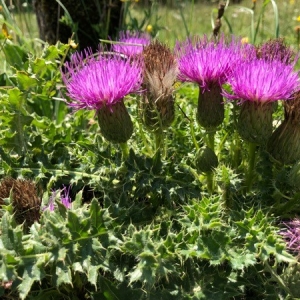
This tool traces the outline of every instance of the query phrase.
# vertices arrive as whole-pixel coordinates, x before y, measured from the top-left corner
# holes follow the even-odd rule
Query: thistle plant
[[[150,44],[151,40],[151,36],[149,34],[141,32],[135,31],[132,32],[127,30],[128,31],[121,31],[119,34],[118,42],[112,45],[112,50],[118,53],[124,54],[128,57],[137,55],[142,53],[144,47]]]
[[[157,150],[161,147],[162,141],[163,130],[169,127],[174,120],[175,116],[174,84],[178,73],[177,63],[175,57],[167,45],[162,44],[158,40],[145,47],[142,53],[145,67],[144,72],[143,86],[144,90],[142,97],[141,108],[142,121],[150,131],[154,132],[156,143]]]
[[[223,92],[227,99],[236,100],[241,106],[238,121],[238,131],[241,136],[249,145],[249,150],[248,173],[246,177],[246,185],[249,190],[252,184],[253,174],[255,162],[256,150],[256,146],[265,146],[272,133],[273,127],[272,121],[273,103],[278,100],[288,100],[299,85],[298,74],[293,71],[293,66],[285,64],[277,60],[270,61],[263,59],[254,58],[240,63],[233,71],[227,82],[231,85],[232,94],[225,91]]]
[[[140,59],[135,60],[125,59],[117,55],[106,55],[100,52],[96,57],[88,50],[82,53],[76,53],[72,56],[71,61],[66,63],[62,71],[63,78],[67,91],[67,95],[73,100],[68,104],[75,109],[86,109],[95,110],[102,135],[110,142],[120,144],[125,159],[128,154],[128,149],[126,143],[133,133],[133,124],[129,114],[124,104],[124,98],[127,94],[139,91],[142,79],[142,64]]]
[[[230,42],[226,41],[224,36],[221,36],[219,40],[210,40],[205,36],[202,38],[195,38],[194,43],[189,39],[183,43],[177,43],[176,48],[176,52],[178,57],[179,71],[178,79],[184,82],[193,82],[199,84],[199,94],[196,118],[199,124],[204,127],[208,136],[207,145],[214,153],[215,150],[215,143],[214,138],[216,130],[222,123],[224,119],[224,103],[222,93],[222,86],[226,81],[228,76],[235,65],[241,58],[241,51],[242,47],[241,43],[233,38]],[[209,186],[213,187],[211,172],[209,172],[207,177]],[[207,152],[200,149],[197,154],[198,158]]]
[[[297,232],[298,221],[288,225],[284,235],[280,234],[282,221],[296,219],[300,211],[299,198],[300,166],[299,159],[294,166],[285,165],[276,173],[265,148],[270,141],[270,115],[268,103],[272,105],[273,117],[280,122],[281,113],[274,103],[284,98],[286,129],[281,131],[280,138],[289,130],[286,141],[278,140],[269,152],[278,160],[293,161],[298,155],[298,113],[299,74],[294,71],[294,54],[279,41],[271,41],[258,47],[243,44],[233,37],[228,41],[223,36],[213,40],[206,38],[178,43],[175,52],[159,41],[139,46],[122,49],[94,54],[87,50],[69,57],[71,44],[45,45],[41,55],[30,55],[11,41],[4,44],[7,71],[0,75],[0,101],[3,112],[0,116],[0,177],[27,178],[35,181],[44,191],[42,202],[22,185],[15,191],[19,179],[10,179],[5,192],[0,198],[0,299],[7,299],[216,299],[294,299],[298,297],[299,275]],[[34,209],[26,209],[19,218],[14,199],[17,195],[23,201],[38,203]],[[253,173],[255,158],[245,151],[247,143],[259,150],[260,158]],[[122,147],[124,160],[120,160],[120,153],[103,143],[103,139]],[[156,138],[157,155],[152,155],[147,138],[152,136]],[[230,156],[237,148],[238,143],[242,154],[234,165]],[[181,113],[174,114],[174,87]],[[133,38],[132,33],[122,32],[119,39]],[[127,94],[141,92],[141,97],[127,98]],[[190,83],[176,86],[176,78]],[[34,211],[38,217],[33,220],[27,212]],[[133,33],[134,38],[143,38],[142,34]],[[127,48],[128,42],[118,43]],[[245,182],[249,192],[244,194]],[[248,162],[246,177],[243,171]],[[65,58],[69,59],[61,71]],[[161,155],[162,147],[168,155]],[[127,152],[127,142],[132,148]],[[140,126],[134,133],[133,126]],[[92,119],[96,116],[99,124]]]

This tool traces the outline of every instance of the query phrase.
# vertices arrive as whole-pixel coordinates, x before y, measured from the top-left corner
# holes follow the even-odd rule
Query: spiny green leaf
[[[96,287],[97,285],[97,281],[99,270],[98,272],[99,266],[89,266],[88,270],[87,271],[87,277],[89,282]]]
[[[102,211],[98,202],[96,199],[93,199],[90,206],[90,216],[92,226],[97,230],[99,230],[104,227],[103,220],[103,214],[104,212]]]
[[[55,278],[54,278],[56,282],[56,285],[59,286],[62,284],[68,284],[72,285],[72,278],[71,271],[70,267],[67,266],[62,263],[64,262],[58,262],[56,266]]]

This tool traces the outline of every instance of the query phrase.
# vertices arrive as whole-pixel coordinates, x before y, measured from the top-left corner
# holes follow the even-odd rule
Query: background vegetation
[[[206,175],[197,172],[194,161],[197,144],[200,148],[206,140],[206,133],[196,122],[195,113],[198,97],[198,85],[176,83],[176,118],[171,127],[164,131],[164,152],[157,151],[154,136],[141,124],[139,96],[133,95],[126,98],[126,104],[134,123],[134,132],[130,142],[130,151],[127,159],[123,160],[121,149],[116,145],[108,143],[101,135],[93,111],[81,110],[74,113],[64,101],[67,97],[60,70],[70,54],[75,52],[77,40],[50,45],[40,39],[33,4],[29,1],[8,2],[1,0],[0,73],[0,174],[2,179],[0,186],[0,296],[4,299],[239,299],[300,299],[298,286],[300,270],[297,253],[290,251],[280,233],[284,223],[300,214],[299,177],[291,181],[293,165],[279,165],[270,161],[265,151],[260,151],[251,190],[245,192],[244,175],[247,168],[248,152],[236,130],[236,107],[230,103],[226,104],[225,120],[216,134],[216,150],[220,164],[215,171],[215,191],[211,193],[207,187]],[[214,1],[126,1],[122,2],[124,21],[120,29],[140,30],[146,32],[173,48],[177,40],[182,41],[192,34],[211,36],[218,9],[218,3]],[[242,37],[245,42],[259,44],[273,38],[283,37],[294,50],[300,50],[300,0],[276,0],[252,1],[244,0],[237,4],[228,2],[222,21],[221,32]],[[274,130],[283,117],[282,103],[274,111]],[[70,189],[71,209],[62,204],[66,189]],[[33,192],[31,185],[19,186],[15,179],[32,180],[36,186]],[[41,201],[38,216],[32,215],[37,199]],[[76,28],[66,16],[60,21]],[[109,37],[99,35],[99,40],[106,44]],[[24,210],[20,212],[16,203],[22,203]],[[48,208],[51,203],[55,204],[53,211]]]

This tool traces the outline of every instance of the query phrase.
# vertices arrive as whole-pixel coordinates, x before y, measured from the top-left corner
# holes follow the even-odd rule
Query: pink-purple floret
[[[298,219],[297,219],[292,220],[292,221],[284,223],[284,224],[286,228],[280,232],[280,233],[286,241],[287,243],[287,248],[294,252],[298,255],[300,255],[300,220]]]
[[[112,46],[112,50],[116,52],[124,54],[127,56],[133,56],[139,54],[143,51],[144,46],[146,46],[150,44],[151,40],[151,36],[146,33],[139,32],[123,31],[119,33],[119,42],[123,43],[121,44],[113,44]]]
[[[228,44],[222,36],[217,43],[208,40],[206,36],[194,43],[189,39],[183,43],[177,43],[175,47],[175,53],[177,54],[179,67],[179,74],[178,79],[183,82],[185,81],[198,83],[203,90],[209,90],[212,85],[217,84],[220,86],[225,83],[234,66],[244,59],[245,48],[250,47],[242,44],[239,40],[233,38]]]
[[[68,187],[68,188],[64,186],[63,189],[59,190],[53,190],[51,195],[49,201],[48,205],[42,210],[46,210],[53,211],[55,210],[55,200],[57,193],[60,193],[60,199],[62,204],[68,209],[72,208],[71,207],[71,201],[70,192],[71,186]]]
[[[237,100],[241,103],[245,101],[260,102],[260,103],[271,102],[279,100],[288,100],[294,92],[300,88],[298,73],[293,71],[293,66],[285,64],[278,60],[253,59],[241,63],[234,68],[232,73],[228,80],[232,90],[232,94],[225,91],[222,94],[228,99],[233,100]]]
[[[101,55],[100,53],[95,56],[89,50],[81,53],[75,53],[72,57],[70,62],[67,62],[62,70],[62,77],[67,89],[67,95],[73,100],[68,104],[75,109],[83,109],[98,110],[105,106],[110,106],[122,100],[128,93],[139,92],[142,80],[142,64],[140,60],[131,60],[122,58],[117,55]]]

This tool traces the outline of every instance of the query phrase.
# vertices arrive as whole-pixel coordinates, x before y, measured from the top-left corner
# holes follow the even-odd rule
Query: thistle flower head
[[[143,83],[147,89],[154,97],[158,98],[163,95],[167,95],[172,94],[173,90],[173,86],[178,74],[177,62],[175,57],[168,46],[161,43],[156,41],[145,47],[143,51],[143,55],[145,68],[144,75],[144,81]]]
[[[279,233],[284,237],[285,241],[286,239],[288,249],[289,249],[294,252],[298,255],[300,255],[300,219],[296,218],[294,220],[284,223],[284,224],[286,228]]]
[[[256,52],[257,58],[259,58],[271,61],[278,60],[285,64],[293,64],[296,62],[295,58],[295,54],[292,50],[292,49],[287,46],[282,38],[277,38],[279,39],[272,39],[264,43],[256,48]]]
[[[127,94],[139,91],[142,80],[142,65],[141,60],[137,59],[133,60],[128,59],[124,59],[116,55],[105,55],[105,53],[100,53],[95,57],[89,49],[84,52],[76,53],[72,57],[70,62],[67,62],[62,70],[62,77],[67,89],[67,94],[73,101],[69,105],[76,109],[80,109],[84,108],[94,110],[98,110],[105,106],[109,107],[122,100]]]
[[[175,50],[178,56],[179,74],[178,78],[182,81],[186,81],[198,83],[204,90],[209,90],[211,86],[216,84],[221,85],[225,82],[227,77],[237,62],[243,58],[243,49],[249,48],[249,45],[244,45],[239,41],[233,39],[228,44],[225,40],[224,36],[221,37],[218,42],[208,40],[208,39],[205,35],[204,38],[196,40],[194,43],[189,39],[182,44],[177,43]]]
[[[173,122],[175,115],[174,98],[173,94],[174,90],[174,84],[176,80],[178,72],[177,63],[176,59],[172,52],[168,46],[157,41],[156,41],[145,47],[142,54],[144,61],[144,75],[143,86],[145,90],[141,106],[142,118],[143,122],[150,130],[154,130],[158,132],[167,127]]]
[[[279,100],[286,100],[290,98],[293,92],[295,92],[299,87],[300,82],[297,73],[293,71],[293,66],[285,64],[278,60],[270,61],[259,59],[255,59],[251,60],[245,61],[236,66],[228,79],[228,82],[231,86],[232,90],[232,94],[223,91],[223,95],[229,99],[233,100],[237,100],[241,103],[246,101],[250,101],[260,103],[273,102]]]
[[[8,177],[1,180],[0,185],[0,205],[4,204],[3,203],[3,199],[9,197],[12,193],[12,204],[14,209],[16,221],[21,224],[24,222],[27,228],[40,218],[40,210],[41,200],[37,194],[37,189],[35,183],[31,181],[22,179],[15,179]]]
[[[150,44],[151,40],[151,38],[149,34],[140,32],[122,31],[119,34],[119,44],[113,44],[112,49],[112,50],[116,52],[121,53],[129,57],[130,56],[134,56],[140,54],[143,50],[144,47]]]
[[[54,190],[52,192],[51,196],[50,196],[48,204],[44,209],[45,210],[49,209],[50,211],[54,211],[55,209],[55,200],[58,194],[59,194],[61,203],[68,209],[72,208],[71,207],[71,203],[70,192],[71,186],[68,187],[68,188],[64,186],[62,189]]]

